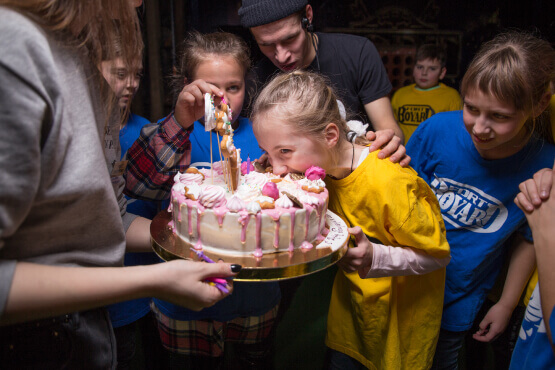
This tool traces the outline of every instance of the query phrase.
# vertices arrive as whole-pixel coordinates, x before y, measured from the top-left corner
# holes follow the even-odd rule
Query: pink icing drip
[[[250,215],[246,212],[241,212],[241,217],[240,215],[239,222],[240,222],[242,226],[241,235],[241,243],[244,244],[245,244],[246,240],[246,231],[248,224],[250,220]]]
[[[295,210],[292,210],[292,212],[290,212],[291,218],[290,237],[290,241],[288,249],[289,252],[293,252],[294,250],[294,238],[295,218]]]
[[[192,225],[192,208],[187,203],[188,221],[188,231],[189,235],[191,235],[193,234]]]
[[[304,249],[309,249],[313,248],[313,244],[307,241],[303,241],[301,245],[301,248]]]
[[[254,253],[255,258],[256,257],[262,257],[263,253],[261,247],[261,213],[257,213],[255,217],[256,217],[256,249]]]
[[[221,228],[222,226],[224,217],[228,210],[226,209],[228,208],[219,208],[217,209],[213,209],[214,212],[218,220],[219,227]]]
[[[308,236],[309,226],[309,222],[310,214],[314,208],[307,204],[305,204],[306,212],[305,221],[306,227],[304,239],[306,240]]]
[[[199,208],[198,210],[197,208],[197,241],[195,245],[195,249],[200,250],[202,250],[201,234],[200,229],[201,224],[200,220],[201,220],[202,213]]]

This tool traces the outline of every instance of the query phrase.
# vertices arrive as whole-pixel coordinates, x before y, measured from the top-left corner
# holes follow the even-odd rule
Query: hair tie
[[[357,137],[357,133],[354,131],[349,131],[347,134],[347,138],[349,142],[354,142],[354,141],[356,138]]]
[[[347,137],[349,141],[354,142],[354,141],[358,136],[363,137],[365,136],[367,127],[370,125],[368,124],[364,124],[360,121],[352,120],[347,122],[347,125],[349,129],[349,132],[347,133]]]

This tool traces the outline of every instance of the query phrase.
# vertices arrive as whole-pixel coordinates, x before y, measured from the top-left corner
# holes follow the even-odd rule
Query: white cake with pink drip
[[[270,253],[293,251],[298,248],[312,248],[324,239],[326,232],[326,215],[328,203],[328,193],[323,180],[325,175],[323,170],[317,167],[312,167],[303,175],[290,174],[282,178],[267,172],[256,172],[251,163],[242,162],[237,189],[232,189],[224,167],[215,161],[211,169],[189,168],[186,173],[177,173],[171,193],[171,202],[169,210],[172,214],[172,227],[177,236],[197,249],[226,255],[253,255],[257,257]]]

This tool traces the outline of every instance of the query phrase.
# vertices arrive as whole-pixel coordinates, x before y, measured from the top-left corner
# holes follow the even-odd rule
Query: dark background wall
[[[375,0],[308,0],[314,9],[314,25],[316,31],[353,33],[370,38],[376,45],[381,54],[395,89],[410,82],[411,56],[417,45],[426,42],[435,42],[444,45],[448,52],[448,75],[445,82],[456,88],[466,67],[481,43],[493,37],[496,33],[508,29],[518,29],[534,32],[553,43],[555,38],[555,0],[527,0],[523,1],[501,0],[486,1],[482,0],[451,1],[439,0],[401,0],[397,1]],[[167,86],[166,77],[171,74],[179,44],[186,32],[193,29],[203,32],[222,30],[235,33],[245,38],[251,47],[254,61],[262,57],[248,30],[241,27],[237,13],[242,0],[145,0],[143,7],[139,11],[143,25],[145,44],[145,76],[133,106],[135,112],[154,121],[168,114],[172,108],[173,97]]]

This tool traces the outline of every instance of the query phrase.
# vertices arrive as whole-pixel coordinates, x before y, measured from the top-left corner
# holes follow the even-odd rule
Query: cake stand
[[[344,255],[348,245],[349,236],[345,222],[337,215],[328,210],[326,214],[326,222],[329,232],[321,243],[310,249],[297,249],[292,252],[282,252],[270,254],[266,254],[259,258],[249,255],[240,256],[236,255],[220,254],[204,251],[207,256],[215,261],[222,260],[229,263],[239,264],[243,267],[234,280],[239,281],[275,281],[293,278],[311,274],[329,267],[340,259]],[[184,241],[176,235],[168,225],[172,219],[170,213],[164,210],[153,219],[150,230],[151,234],[152,247],[159,257],[166,261],[182,258],[198,261],[198,256],[190,249],[192,245]]]

